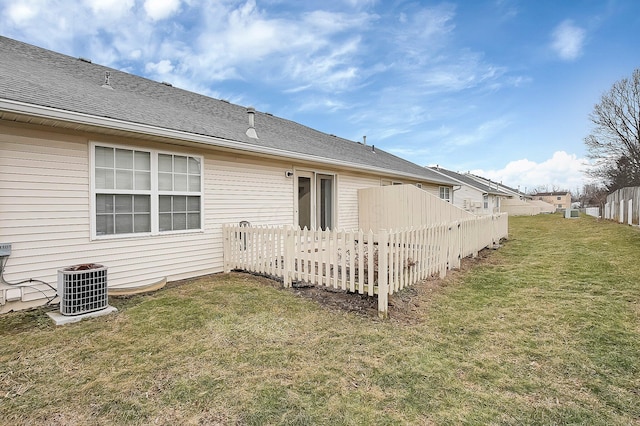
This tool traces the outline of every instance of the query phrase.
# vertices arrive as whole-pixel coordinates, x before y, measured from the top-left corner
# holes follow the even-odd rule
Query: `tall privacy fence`
[[[631,225],[640,225],[640,187],[624,187],[608,195],[606,201],[603,211],[603,218],[612,220]]]
[[[506,214],[469,218],[447,223],[398,230],[362,231],[312,230],[287,227],[225,225],[223,229],[224,235],[224,271],[242,270],[282,279],[285,287],[291,287],[295,281],[372,296],[378,295],[378,309],[381,316],[387,316],[389,295],[428,277],[438,274],[443,277],[448,269],[459,267],[462,258],[475,255],[483,248],[496,244],[508,235],[508,217]]]

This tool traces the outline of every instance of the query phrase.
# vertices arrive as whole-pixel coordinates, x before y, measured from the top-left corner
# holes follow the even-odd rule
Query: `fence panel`
[[[324,230],[318,231],[288,227],[257,226],[247,227],[232,225],[224,225],[224,271],[238,269],[282,279],[285,286],[289,288],[295,281],[373,296],[378,294],[380,315],[386,315],[388,295],[436,274],[444,277],[448,269],[458,268],[463,257],[477,254],[482,248],[490,246],[507,237],[508,229],[508,218],[506,214],[498,214],[433,225],[376,232]]]

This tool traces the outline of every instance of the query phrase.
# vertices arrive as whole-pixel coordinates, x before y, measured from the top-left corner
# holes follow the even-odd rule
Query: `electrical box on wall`
[[[3,257],[10,256],[11,252],[11,244],[9,243],[0,243],[0,257]]]

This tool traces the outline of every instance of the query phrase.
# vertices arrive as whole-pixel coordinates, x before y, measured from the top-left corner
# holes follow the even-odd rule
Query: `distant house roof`
[[[476,180],[484,183],[490,186],[494,186],[497,188],[510,194],[512,194],[521,198],[529,199],[531,196],[522,192],[518,189],[513,188],[508,186],[501,183],[496,182],[486,178],[469,173],[464,174]]]
[[[300,124],[262,112],[254,112],[256,139],[247,134],[249,126],[248,108],[180,89],[167,84],[151,80],[0,36],[0,118],[21,121],[27,116],[40,117],[42,123],[78,128],[97,127],[150,136],[180,140],[273,156],[307,160],[405,177],[428,182],[451,185],[453,181],[430,170],[374,147],[320,132]]]
[[[558,191],[554,192],[539,192],[532,195],[533,196],[565,196],[569,194],[569,192],[567,191]]]
[[[429,167],[433,170],[459,182],[463,184],[476,189],[484,193],[493,195],[506,196],[511,195],[499,189],[499,188],[491,186],[473,178],[469,175],[465,174],[462,174],[436,166],[437,167]]]

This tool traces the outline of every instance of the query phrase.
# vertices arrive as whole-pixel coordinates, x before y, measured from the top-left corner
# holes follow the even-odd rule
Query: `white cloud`
[[[156,21],[168,18],[179,10],[181,2],[180,0],[146,0],[144,4],[144,8],[147,14],[152,20]]]
[[[518,188],[522,191],[529,191],[539,187],[545,187],[549,189],[568,190],[582,189],[583,185],[588,181],[583,173],[587,160],[583,158],[579,158],[574,154],[570,154],[564,151],[556,151],[551,158],[539,163],[526,159],[522,159],[509,162],[504,168],[497,170],[472,170],[471,173],[482,176],[514,188]]]
[[[145,68],[146,72],[156,74],[161,76],[166,75],[170,73],[174,70],[174,66],[172,64],[170,60],[165,60],[160,61],[156,63],[146,63]]]
[[[131,10],[134,4],[134,0],[111,0],[107,1],[103,0],[84,0],[85,4],[87,4],[95,15],[102,15],[106,14],[116,16],[121,16]]]
[[[38,14],[38,9],[35,4],[23,3],[15,3],[8,6],[6,12],[7,16],[14,22],[19,25],[20,25],[31,19]]]
[[[555,28],[552,34],[552,40],[551,47],[562,60],[571,61],[577,59],[582,53],[584,46],[586,33],[584,29],[574,25],[571,20],[565,20]]]

